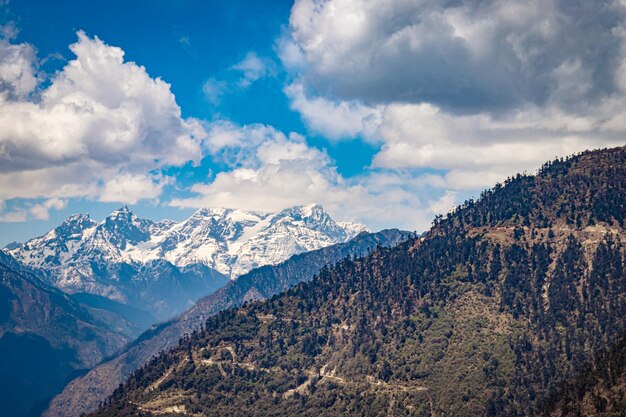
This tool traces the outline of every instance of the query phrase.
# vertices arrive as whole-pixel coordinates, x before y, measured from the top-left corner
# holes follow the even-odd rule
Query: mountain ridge
[[[2,250],[24,264],[43,273],[48,283],[69,293],[79,292],[92,293],[143,309],[161,320],[174,316],[192,305],[199,297],[209,294],[227,283],[225,275],[234,278],[259,266],[279,263],[296,254],[347,241],[366,229],[362,225],[335,222],[320,205],[291,207],[276,213],[263,213],[230,209],[202,208],[181,223],[164,220],[156,222],[138,217],[126,206],[114,211],[101,222],[95,222],[86,214],[75,214],[44,235]]]
[[[43,411],[50,398],[61,390],[66,383],[78,373],[84,372],[115,352],[132,340],[138,330],[134,324],[123,312],[93,307],[76,299],[45,283],[36,275],[5,254],[0,253],[0,358],[2,373],[0,380],[0,400],[4,411],[13,416],[24,416]]]
[[[202,298],[190,309],[182,313],[179,317],[154,327],[145,333],[114,357],[73,381],[52,402],[45,416],[76,416],[94,409],[102,401],[134,370],[164,349],[175,346],[184,335],[200,328],[205,319],[224,309],[240,305],[251,300],[248,295],[254,293],[256,299],[267,298],[302,281],[310,279],[325,265],[331,264],[349,256],[360,256],[380,246],[392,246],[410,237],[411,233],[394,230],[388,230],[370,234],[364,232],[347,242],[296,255],[276,266],[267,265],[256,269],[240,277],[214,293]]]
[[[275,213],[268,213],[220,208],[201,208],[180,223],[168,220],[154,221],[139,218],[126,206],[114,211],[100,223],[93,221],[88,214],[75,214],[69,217],[59,226],[40,237],[31,239],[23,244],[14,244],[3,250],[30,267],[54,266],[78,261],[75,251],[81,248],[86,255],[104,257],[110,262],[144,263],[151,260],[164,259],[179,267],[200,262],[233,278],[259,266],[279,263],[274,260],[257,262],[219,259],[220,256],[229,255],[239,257],[249,256],[254,247],[268,246],[259,243],[285,230],[291,233],[296,249],[282,256],[281,261],[296,253],[317,249],[325,245],[344,242],[367,229],[364,225],[348,222],[335,222],[319,204],[305,206],[294,206]],[[219,252],[214,255],[209,249]],[[307,232],[320,232],[315,235]],[[209,243],[216,247],[208,248]]]
[[[129,378],[93,416],[103,417],[126,415],[286,416],[387,415],[399,416],[448,415],[524,416],[537,414],[563,381],[574,380],[587,364],[620,340],[626,331],[625,245],[626,207],[626,147],[584,153],[545,164],[537,175],[518,175],[437,220],[424,238],[411,240],[390,249],[378,249],[362,259],[349,259],[321,271],[315,278],[268,300],[225,311],[207,319],[202,330],[182,339],[178,347],[155,358]]]

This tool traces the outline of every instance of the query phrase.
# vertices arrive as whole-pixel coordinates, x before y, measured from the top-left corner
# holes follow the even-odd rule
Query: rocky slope
[[[220,313],[208,319],[202,330],[182,339],[178,347],[155,358],[129,378],[94,416],[202,415],[207,416],[326,416],[349,415],[372,416],[478,415],[497,416],[535,415],[541,411],[563,384],[574,380],[621,341],[626,331],[626,232],[626,148],[590,152],[546,164],[537,176],[519,175],[483,193],[478,201],[469,201],[447,216],[438,218],[428,235],[390,249],[379,249],[363,259],[347,260],[324,270],[313,280],[270,299]]]
[[[137,330],[132,321],[127,320],[122,313],[103,308],[95,309],[78,301],[41,281],[37,276],[21,266],[5,254],[0,254],[0,370],[0,402],[3,415],[15,417],[40,414],[52,396],[59,392],[68,381],[77,374],[92,367],[133,339]]]
[[[49,284],[70,293],[78,292],[95,294],[144,309],[161,320],[171,317],[189,307],[201,296],[209,294],[228,282],[225,276],[234,278],[258,266],[279,263],[296,254],[347,241],[363,230],[364,226],[347,223],[337,223],[318,205],[289,208],[278,213],[267,214],[226,209],[201,209],[181,223],[166,221],[155,222],[139,218],[126,207],[115,211],[101,222],[97,223],[84,214],[74,215],[42,237],[8,247],[3,250],[22,263],[45,274]]]
[[[387,230],[373,234],[363,233],[346,243],[334,245],[297,255],[276,266],[265,266],[254,270],[242,276],[216,292],[198,301],[195,306],[176,319],[153,328],[113,358],[73,381],[52,402],[46,416],[78,416],[93,409],[110,394],[129,375],[153,356],[164,350],[176,346],[183,335],[200,328],[206,319],[222,310],[240,305],[249,300],[268,298],[299,283],[310,279],[326,265],[331,265],[348,256],[362,256],[379,246],[391,247],[411,237],[409,233],[395,230]]]

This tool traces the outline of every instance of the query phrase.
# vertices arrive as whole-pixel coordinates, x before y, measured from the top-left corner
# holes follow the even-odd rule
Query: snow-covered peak
[[[166,260],[177,266],[182,267],[199,263],[234,278],[259,266],[279,263],[296,254],[347,241],[367,228],[361,224],[335,222],[320,204],[291,207],[276,213],[265,213],[225,208],[201,208],[181,223],[165,220],[156,222],[139,218],[126,206],[116,210],[99,223],[94,222],[88,215],[74,215],[43,237],[34,239],[7,251],[28,264],[41,268],[55,265],[61,269],[64,265],[88,265],[95,259],[109,263],[126,263],[140,265],[160,260]],[[89,274],[84,269],[79,274]]]
[[[126,216],[133,215],[134,215],[128,207],[129,206],[125,205],[113,211],[108,217]]]
[[[224,221],[237,222],[254,220],[265,217],[268,215],[265,213],[227,208],[200,208],[188,220],[194,219],[201,220],[212,219],[216,221]]]
[[[67,218],[64,220],[62,224],[84,224],[86,223],[91,224],[95,224],[96,222],[91,219],[89,214],[87,213],[77,213],[71,215]]]
[[[126,206],[121,208],[114,211],[108,216],[104,220],[102,224],[109,228],[115,229],[117,227],[123,227],[127,225],[134,225],[138,227],[143,225],[147,222],[152,223],[147,220],[140,219]]]
[[[23,244],[18,244],[5,248],[4,251],[10,254],[21,262],[30,266],[38,268],[47,265],[60,265],[71,251],[83,238],[86,232],[96,227],[97,223],[91,219],[88,214],[74,214],[66,219],[59,225],[44,235],[33,239]]]
[[[315,204],[316,205],[296,206],[282,210],[273,216],[273,223],[282,222],[304,222],[312,226],[319,226],[330,222],[335,223],[325,211],[321,205]]]
[[[62,223],[53,230],[57,231],[61,235],[68,233],[79,233],[88,228],[94,227],[97,223],[90,218],[89,214],[81,214],[74,214],[65,219]]]
[[[320,204],[312,204],[308,205],[299,207],[299,211],[301,212],[303,217],[315,219],[320,219],[325,216],[329,216],[328,215]]]
[[[194,212],[190,218],[191,219],[203,219],[211,217],[215,217],[219,218],[223,216],[228,210],[223,208],[201,208]]]
[[[150,231],[153,222],[148,220],[138,218],[134,213],[129,210],[127,206],[114,211],[97,226],[91,238],[93,244],[98,247],[104,249],[104,246],[110,246],[105,252],[112,253],[116,252],[116,248],[125,251],[129,245],[134,245],[149,240],[151,236]]]
[[[317,204],[302,206],[297,206],[290,208],[284,210],[275,215],[272,221],[274,225],[281,224],[287,224],[290,228],[299,227],[315,231],[323,236],[328,237],[335,241],[342,242],[348,240],[355,235],[352,231],[352,226],[348,229],[344,228],[341,224],[334,221],[321,205]],[[361,225],[364,230],[365,226]]]
[[[336,222],[342,229],[344,229],[349,236],[349,240],[355,237],[361,233],[371,231],[365,225],[347,221],[342,222]]]
[[[245,228],[256,224],[263,218],[262,214],[231,209],[213,208],[204,208],[195,212],[192,216],[175,226],[171,228],[171,232],[166,239],[168,246],[173,239],[177,242],[187,239],[192,238],[198,243],[204,242],[208,239],[213,239],[223,242],[236,240],[243,233]]]

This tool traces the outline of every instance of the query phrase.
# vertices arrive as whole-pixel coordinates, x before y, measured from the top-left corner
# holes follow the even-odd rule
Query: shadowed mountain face
[[[176,346],[184,334],[199,329],[207,318],[225,309],[242,305],[246,301],[268,298],[301,282],[309,280],[325,266],[333,264],[347,257],[362,256],[380,246],[388,247],[396,245],[410,237],[411,233],[394,230],[386,230],[376,233],[362,233],[348,242],[297,255],[276,266],[265,266],[254,270],[242,276],[216,292],[198,301],[196,305],[173,320],[155,327],[145,333],[118,355],[70,383],[61,394],[53,400],[46,415],[53,416],[77,416],[84,412],[91,411],[117,388],[119,384],[135,370],[163,350]]]
[[[49,400],[62,389],[65,384],[78,374],[87,370],[119,349],[136,335],[135,323],[127,317],[123,311],[115,312],[110,308],[94,309],[51,287],[6,255],[0,253],[0,370],[0,401],[4,415],[15,417],[39,415],[46,407]]]
[[[91,293],[142,309],[160,320],[166,320],[192,306],[197,299],[218,289],[234,278],[262,265],[275,265],[296,254],[348,241],[366,228],[361,225],[335,221],[318,205],[292,207],[277,213],[259,213],[228,209],[200,209],[189,218],[179,223],[164,220],[156,222],[139,218],[126,207],[116,210],[98,224],[85,214],[74,215],[46,234],[22,244],[14,244],[3,250],[23,264],[39,271],[45,276],[48,283],[69,293]]]
[[[372,416],[476,415],[499,416],[535,415],[546,407],[567,381],[573,381],[621,341],[626,331],[625,221],[626,207],[626,147],[586,153],[545,165],[537,176],[516,176],[440,219],[423,239],[414,239],[390,249],[379,249],[363,259],[345,261],[323,271],[314,279],[271,299],[222,312],[207,319],[202,330],[182,339],[178,347],[153,359],[129,378],[94,416],[154,415],[257,416],[326,416],[349,415]]]

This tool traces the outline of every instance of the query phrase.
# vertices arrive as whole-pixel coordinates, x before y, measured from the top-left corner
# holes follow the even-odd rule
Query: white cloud
[[[271,126],[260,124],[247,125],[242,127],[225,120],[218,120],[205,126],[208,135],[205,141],[205,145],[214,159],[232,168],[239,167],[250,167],[259,166],[259,162],[257,152],[260,147],[267,143],[278,143],[285,144],[289,143],[289,138],[283,133],[275,129]],[[303,138],[296,135],[291,137],[295,142],[302,142]]]
[[[540,107],[529,105],[516,111],[495,115],[488,112],[466,115],[451,114],[432,104],[410,104],[394,103],[370,107],[355,101],[347,103],[322,97],[308,98],[299,84],[287,86],[286,92],[295,110],[299,111],[310,130],[332,139],[358,137],[381,145],[372,162],[372,167],[390,169],[430,168],[449,171],[440,177],[439,186],[454,189],[478,189],[490,186],[517,172],[534,170],[547,160],[559,156],[569,155],[586,149],[621,145],[626,131],[626,99],[613,98],[596,107],[591,108],[582,116],[568,113],[555,106]]]
[[[231,72],[228,76],[223,79],[212,77],[206,80],[202,86],[202,91],[206,100],[213,106],[219,106],[223,97],[229,93],[240,92],[246,89],[258,80],[267,77],[272,77],[276,75],[277,70],[276,65],[270,58],[260,57],[252,51],[247,53],[243,60],[234,65],[229,68]],[[236,80],[232,80],[233,72],[236,76]]]
[[[28,218],[28,214],[26,211],[19,209],[6,212],[0,212],[0,222],[12,223],[19,222],[24,222]]]
[[[243,60],[232,67],[232,69],[241,72],[242,75],[238,83],[241,88],[246,88],[256,81],[262,78],[275,75],[276,69],[274,62],[269,59],[260,57],[254,52],[248,52]]]
[[[202,141],[206,134],[200,123],[193,119],[184,119],[168,84],[159,78],[150,78],[144,67],[124,60],[124,51],[79,32],[77,42],[69,47],[77,57],[51,78],[49,85],[41,90],[37,102],[27,97],[37,86],[36,70],[37,64],[34,49],[28,44],[13,45],[1,40],[0,47],[0,78],[5,91],[0,94],[0,176],[0,199],[25,198],[62,198],[82,196],[109,201],[126,202],[157,198],[163,184],[156,184],[146,175],[161,168],[199,161],[203,155]],[[111,190],[114,184],[126,187],[127,194]]]
[[[301,136],[292,134],[288,136],[269,126],[259,124],[246,126],[238,126],[228,122],[220,121],[209,126],[207,143],[217,161],[227,164],[232,169],[217,174],[211,183],[194,185],[191,190],[199,195],[193,198],[173,201],[172,205],[187,207],[232,207],[259,210],[278,210],[295,204],[316,202],[316,198],[320,193],[329,188],[329,184],[336,175],[330,165],[330,160],[324,152],[308,146]]]
[[[290,101],[291,108],[299,112],[307,126],[312,131],[318,133],[330,139],[341,139],[359,137],[371,138],[371,130],[380,123],[381,109],[369,107],[357,102],[334,102],[320,97],[311,98],[306,95],[302,84],[292,84],[285,87],[285,92]]]
[[[306,65],[304,54],[298,45],[290,38],[289,34],[285,34],[278,38],[275,45],[275,49],[278,55],[280,60],[285,67],[293,71],[296,70],[302,70]]]
[[[19,32],[19,30],[13,21],[11,21],[3,25],[0,25],[0,34],[3,38],[7,40],[11,40],[16,38]]]
[[[518,171],[534,169],[546,160],[554,157],[571,154],[585,149],[606,146],[618,146],[622,140],[612,133],[606,134],[602,132],[603,125],[600,116],[596,117],[590,112],[587,117],[575,117],[553,108],[540,108],[532,107],[508,114],[496,116],[486,113],[462,116],[451,115],[430,104],[415,105],[388,105],[383,112],[382,121],[378,128],[378,134],[384,140],[384,145],[373,161],[374,166],[391,168],[428,167],[440,169],[459,169],[484,171],[488,168],[497,171],[512,174]]]
[[[362,100],[368,104],[386,104],[390,102],[415,103],[428,102],[443,108],[467,111],[498,110],[526,103],[543,104],[559,87],[559,68],[565,77],[571,77],[562,67],[569,65],[579,66],[578,75],[590,76],[587,88],[580,91],[586,100],[595,99],[614,90],[611,74],[620,60],[621,47],[619,31],[623,30],[626,19],[626,7],[614,1],[605,1],[598,4],[577,0],[566,2],[555,0],[517,0],[466,2],[398,0],[391,4],[385,0],[297,0],[291,10],[290,31],[278,45],[285,64],[303,68],[301,80],[320,95],[335,97],[343,101]]]
[[[158,179],[147,175],[137,174],[131,174],[125,173],[117,176],[107,181],[104,185],[98,200],[105,202],[121,202],[129,204],[134,204],[143,199],[155,199],[161,195],[162,189],[166,181],[158,181]]]
[[[213,181],[207,184],[196,184],[192,189],[197,195],[191,198],[172,200],[171,205],[178,207],[233,207],[245,209],[265,211],[274,211],[298,204],[320,203],[338,219],[364,222],[374,229],[393,226],[413,230],[417,229],[424,230],[430,223],[435,211],[439,212],[440,208],[421,201],[419,196],[424,193],[425,188],[410,177],[403,177],[395,173],[372,174],[346,180],[336,173],[332,166],[316,166],[312,161],[292,160],[283,160],[279,163],[263,165],[258,168],[238,168],[231,171],[218,173]]]
[[[52,198],[47,200],[40,204],[35,205],[30,208],[30,212],[36,219],[41,220],[47,220],[49,217],[49,210],[61,210],[67,206],[67,201],[63,199],[56,198]]]
[[[226,93],[227,89],[227,84],[223,81],[218,80],[214,78],[210,78],[204,82],[202,87],[202,91],[204,95],[208,102],[214,106],[216,106],[220,104],[222,96]]]
[[[382,145],[372,162],[372,167],[393,170],[424,168],[443,170],[444,174],[423,176],[419,181],[447,189],[480,189],[519,171],[534,170],[545,160],[593,148],[622,145],[626,129],[626,19],[626,8],[614,2],[597,7],[581,2],[570,8],[554,0],[465,2],[399,0],[392,5],[382,0],[297,0],[292,9],[289,30],[278,42],[279,57],[297,81],[284,89],[293,109],[298,111],[310,130],[333,139],[358,137]]]
[[[326,151],[311,146],[300,134],[286,134],[263,124],[241,126],[225,121],[206,123],[183,117],[167,82],[151,78],[141,66],[124,60],[123,51],[80,33],[78,41],[71,48],[76,57],[45,84],[40,83],[34,47],[27,44],[11,44],[7,38],[0,43],[0,200],[39,199],[20,210],[0,210],[0,221],[19,221],[31,216],[42,218],[72,197],[81,196],[97,200],[133,203],[143,199],[157,200],[170,179],[159,173],[161,169],[198,161],[207,153],[226,170],[189,189],[194,195],[169,202],[178,207],[221,206],[274,211],[294,204],[321,203],[339,219],[366,222],[372,228],[392,226],[424,229],[435,214],[444,212],[470,191],[488,187],[519,171],[536,169],[544,160],[590,148],[623,144],[626,131],[626,13],[623,3],[607,2],[601,7],[580,1],[568,8],[556,0],[462,2],[399,0],[392,3],[382,0],[297,0],[292,9],[289,31],[276,42],[277,53],[290,74],[284,92],[310,131],[332,140],[360,138],[380,147],[367,169],[357,176],[343,177]],[[212,77],[202,87],[207,100],[216,107],[227,90],[242,91],[261,78],[277,75],[273,61],[250,52],[241,62],[225,70],[227,82]],[[182,45],[190,46],[189,39],[181,38]]]
[[[457,193],[449,191],[442,196],[438,199],[434,201],[430,201],[429,210],[436,214],[445,214],[454,208],[457,203],[456,199]]]
[[[6,33],[12,26],[8,28],[5,26],[1,29],[6,39],[0,39],[0,92],[8,99],[17,99],[27,97],[37,86],[38,80],[36,75],[37,71],[35,57],[36,53],[33,47],[27,44],[11,44],[8,39],[11,39],[11,33]]]
[[[294,134],[286,135],[269,126],[261,125],[238,126],[228,122],[218,122],[207,128],[209,135],[207,143],[212,144],[215,158],[231,167],[228,171],[220,172],[210,182],[195,185],[190,189],[196,196],[170,201],[171,205],[178,207],[231,207],[254,210],[273,211],[297,204],[320,203],[339,219],[365,222],[373,228],[387,227],[391,225],[410,229],[425,228],[430,222],[433,212],[428,201],[421,201],[419,196],[431,185],[419,181],[407,174],[382,170],[375,170],[347,180],[339,174],[333,162],[324,151],[309,146],[301,136]]]
[[[24,207],[17,207],[10,210],[6,211],[6,204],[4,201],[0,201],[0,222],[22,222],[27,220],[31,216],[38,220],[47,220],[49,217],[49,210],[61,210],[67,206],[67,200],[56,198],[52,198],[44,201],[42,203],[34,204]]]

